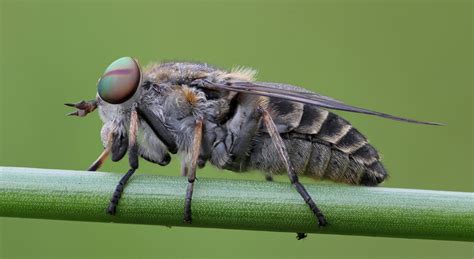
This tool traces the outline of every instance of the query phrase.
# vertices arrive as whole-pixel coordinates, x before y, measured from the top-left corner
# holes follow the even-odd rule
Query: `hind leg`
[[[327,222],[323,214],[311,197],[303,185],[301,184],[289,157],[287,149],[283,141],[273,120],[267,110],[263,108],[258,108],[262,114],[263,121],[265,126],[266,127],[271,138],[286,167],[290,181],[295,188],[302,197],[316,217],[318,221],[319,226],[326,226]],[[298,233],[298,238],[303,238],[304,233]]]

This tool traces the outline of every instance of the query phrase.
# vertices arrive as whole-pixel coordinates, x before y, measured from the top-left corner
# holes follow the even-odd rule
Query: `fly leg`
[[[132,108],[130,122],[129,136],[128,151],[129,164],[131,168],[128,171],[120,180],[116,187],[114,192],[110,200],[109,206],[107,207],[106,212],[111,215],[115,215],[118,204],[121,197],[126,184],[130,178],[135,172],[138,167],[138,146],[136,141],[137,137],[138,125],[138,117],[136,109],[136,104]]]
[[[108,124],[103,127],[102,131],[108,132],[106,133],[102,132],[101,134],[106,134],[106,140],[105,147],[103,151],[99,156],[91,165],[88,169],[88,171],[96,171],[100,168],[107,158],[111,155],[111,161],[118,161],[122,159],[126,152],[128,147],[128,138],[126,134],[125,129],[122,124],[114,124],[110,125]]]
[[[287,149],[281,137],[273,120],[267,110],[261,107],[258,108],[262,114],[263,121],[265,126],[266,127],[271,138],[286,167],[290,181],[295,188],[302,197],[316,217],[318,221],[319,226],[326,226],[327,222],[323,214],[318,207],[302,184],[300,183],[297,175],[289,157]],[[298,239],[304,238],[305,233],[298,233]]]
[[[103,151],[95,161],[91,164],[87,170],[88,171],[97,171],[103,164],[109,156],[111,152],[113,158],[115,153],[116,149],[113,149],[118,145],[114,145],[114,142],[116,142],[116,138],[117,134],[112,130],[108,133],[107,138],[106,145]]]
[[[178,148],[176,142],[175,137],[169,129],[167,125],[162,121],[158,115],[157,115],[151,110],[143,105],[137,108],[138,115],[149,125],[152,130],[156,135],[167,147],[170,153],[174,154],[177,153]]]
[[[71,116],[75,116],[84,117],[89,113],[93,112],[97,107],[98,104],[97,100],[84,101],[84,100],[77,103],[65,103],[65,105],[70,107],[74,107],[78,110],[68,113],[67,115]]]
[[[89,113],[93,112],[97,108],[98,104],[97,100],[85,101],[83,100],[77,103],[65,103],[66,106],[72,107],[76,108],[76,110],[67,114],[69,116],[74,116],[85,117]],[[111,148],[113,141],[113,136],[111,131],[108,137],[106,146],[103,151],[95,161],[89,166],[88,171],[97,171],[102,165],[108,157],[111,152]]]
[[[184,214],[184,223],[192,223],[192,218],[191,205],[194,183],[196,179],[196,175],[197,161],[199,157],[199,153],[201,148],[202,133],[203,125],[203,119],[199,117],[196,121],[195,125],[193,143],[191,151],[191,159],[190,163],[189,168],[183,169],[181,170],[187,172],[188,180],[188,185],[186,193],[185,201]]]
[[[88,171],[97,171],[102,165],[109,155],[110,153],[110,147],[106,147],[103,151],[99,156],[92,164],[87,170]]]

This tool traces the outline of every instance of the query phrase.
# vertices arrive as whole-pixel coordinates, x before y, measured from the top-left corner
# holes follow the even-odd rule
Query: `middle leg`
[[[183,166],[182,170],[183,174],[186,173],[188,177],[188,185],[186,193],[185,201],[184,214],[184,223],[191,223],[192,219],[191,204],[194,185],[196,178],[197,160],[198,160],[201,147],[202,136],[203,122],[203,118],[197,118],[195,125],[193,143],[191,151],[191,159],[189,169],[183,162],[182,166]]]

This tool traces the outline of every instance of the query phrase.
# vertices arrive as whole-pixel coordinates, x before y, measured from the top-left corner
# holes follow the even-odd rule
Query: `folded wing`
[[[339,110],[350,112],[372,115],[394,120],[412,123],[430,125],[444,125],[439,123],[420,121],[396,116],[345,104],[341,101],[306,90],[306,89],[291,85],[277,83],[261,82],[254,82],[240,81],[225,83],[227,84],[216,83],[206,80],[202,80],[199,84],[201,87],[213,89],[218,89],[238,92],[278,98],[313,105],[330,109]]]

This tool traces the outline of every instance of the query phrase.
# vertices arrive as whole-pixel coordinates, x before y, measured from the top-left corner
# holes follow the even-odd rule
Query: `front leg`
[[[190,163],[189,168],[183,162],[182,167],[183,165],[182,171],[186,171],[188,175],[188,185],[186,193],[185,201],[184,214],[184,223],[192,223],[192,218],[191,205],[194,183],[196,179],[196,174],[197,162],[199,154],[201,147],[202,136],[203,122],[203,118],[198,118],[195,123],[194,136],[193,140],[193,144],[191,148],[191,159]]]
[[[115,215],[118,204],[121,197],[126,184],[130,178],[135,172],[138,167],[138,156],[139,158],[137,141],[138,121],[138,115],[136,109],[136,105],[134,105],[131,112],[130,125],[129,134],[128,153],[130,169],[120,180],[116,187],[114,192],[110,200],[109,206],[107,208],[106,212],[111,215]]]
[[[170,153],[174,154],[177,153],[177,145],[176,140],[174,136],[164,122],[155,114],[149,108],[144,105],[142,105],[136,109],[140,117],[149,125],[152,130],[156,135],[167,147]]]

